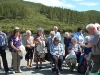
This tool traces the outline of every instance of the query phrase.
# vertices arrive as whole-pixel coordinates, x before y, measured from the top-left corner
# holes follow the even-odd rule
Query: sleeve
[[[52,44],[50,47],[50,54],[52,55],[56,55],[56,53],[54,51],[54,46]]]
[[[89,42],[92,43],[90,44],[97,45],[97,43],[98,43],[100,38],[100,34],[96,34],[92,40]]]
[[[61,51],[60,55],[65,55],[65,51],[63,45],[61,43]]]

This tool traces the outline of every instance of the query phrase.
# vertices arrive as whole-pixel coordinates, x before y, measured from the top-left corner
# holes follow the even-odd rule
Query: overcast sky
[[[73,10],[81,11],[94,10],[100,11],[100,0],[25,0],[23,1],[28,1],[32,2],[39,3],[49,6],[53,6],[67,8]]]

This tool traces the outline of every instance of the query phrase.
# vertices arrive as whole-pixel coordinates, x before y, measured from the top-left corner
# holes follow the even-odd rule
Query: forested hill
[[[21,32],[25,32],[28,28],[29,29],[34,33],[38,32],[37,31],[38,26],[39,27],[43,27],[45,31],[45,33],[49,33],[50,30],[52,30],[54,25],[58,26],[59,27],[59,31],[62,32],[68,31],[73,32],[75,32],[78,26],[79,27],[83,27],[81,28],[85,29],[85,26],[90,23],[100,23],[100,11],[90,10],[92,11],[85,11],[81,12],[73,10],[67,9],[56,7],[52,7],[46,6],[42,4],[30,2],[26,2],[22,0],[0,0],[0,26],[3,30],[3,31],[7,32],[11,32],[15,26],[16,26],[20,27],[21,31]]]

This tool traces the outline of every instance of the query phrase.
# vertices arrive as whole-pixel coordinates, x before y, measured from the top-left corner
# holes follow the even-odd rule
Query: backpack
[[[85,59],[81,65],[78,65],[77,71],[78,73],[85,74],[87,67],[87,61]]]

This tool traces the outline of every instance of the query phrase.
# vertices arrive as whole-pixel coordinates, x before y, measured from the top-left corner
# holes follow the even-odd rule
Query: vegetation
[[[99,23],[100,21],[100,12],[98,11],[93,10],[89,11],[80,12],[73,10],[67,9],[56,7],[49,7],[38,3],[26,2],[22,0],[0,0],[0,26],[4,32],[8,33],[12,31],[15,26],[18,26],[21,30],[22,33],[26,31],[28,29],[32,31],[34,33],[38,32],[37,31],[38,26],[39,27],[43,27],[45,31],[45,33],[49,33],[53,28],[53,26],[57,26],[59,27],[59,31],[63,33],[63,32],[67,31],[74,32],[76,31],[77,27],[83,27],[81,28],[85,29],[85,26],[89,23],[97,23],[95,22]]]

